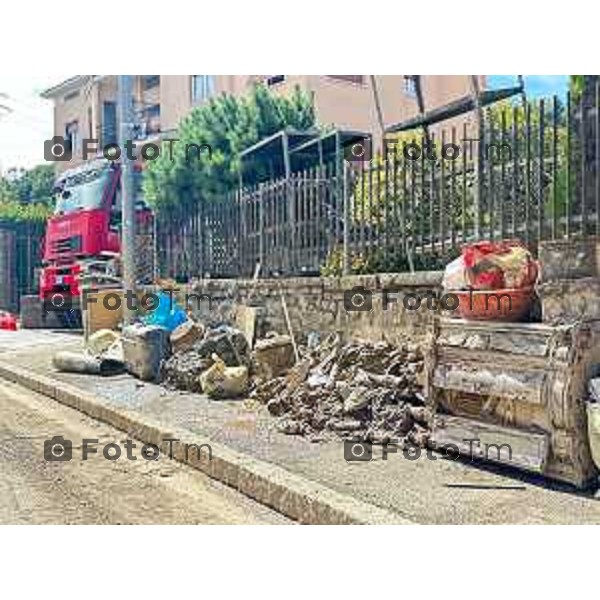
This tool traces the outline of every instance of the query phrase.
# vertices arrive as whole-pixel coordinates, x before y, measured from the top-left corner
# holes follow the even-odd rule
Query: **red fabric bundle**
[[[469,285],[475,290],[487,290],[508,288],[517,289],[532,287],[536,281],[538,272],[537,264],[525,246],[519,240],[508,240],[499,242],[484,241],[467,245],[463,248],[462,255]]]

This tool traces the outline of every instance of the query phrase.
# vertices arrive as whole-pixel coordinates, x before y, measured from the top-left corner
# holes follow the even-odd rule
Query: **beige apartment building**
[[[231,75],[140,75],[135,77],[134,93],[136,117],[139,124],[136,139],[150,141],[172,133],[179,121],[194,108],[216,95],[226,93],[237,95],[245,93],[254,82],[262,81],[276,92],[284,94],[297,85],[313,93],[318,123],[356,131],[375,134],[375,140],[380,129],[376,102],[371,77],[367,75],[283,75],[265,76]],[[71,78],[45,91],[41,96],[54,101],[54,134],[70,138],[74,154],[71,161],[56,163],[60,170],[81,163],[82,140],[87,137],[100,139],[100,146],[117,141],[117,77],[81,75]],[[413,76],[397,75],[383,75],[375,78],[384,124],[390,125],[415,115],[418,111]],[[422,76],[423,95],[426,109],[440,106],[471,92],[470,75],[436,76]],[[484,76],[479,76],[481,87],[485,85]]]

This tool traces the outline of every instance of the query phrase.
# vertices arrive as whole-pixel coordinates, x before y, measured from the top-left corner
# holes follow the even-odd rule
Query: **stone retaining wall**
[[[427,306],[425,293],[441,294],[442,271],[429,272],[352,276],[337,278],[309,277],[305,278],[250,280],[237,280],[207,279],[194,282],[181,291],[181,295],[188,292],[188,304],[199,318],[206,322],[217,322],[229,319],[236,303],[259,307],[262,315],[260,322],[263,329],[286,333],[286,327],[281,297],[283,291],[293,329],[298,338],[303,339],[311,330],[324,334],[335,331],[345,337],[377,341],[385,339],[393,343],[407,334],[416,339],[423,338],[429,331],[435,311]],[[364,291],[363,297],[371,304],[371,310],[348,310],[351,295],[358,288]],[[403,298],[408,295],[406,301],[410,307],[417,302],[415,294],[422,299],[420,309],[406,309]]]

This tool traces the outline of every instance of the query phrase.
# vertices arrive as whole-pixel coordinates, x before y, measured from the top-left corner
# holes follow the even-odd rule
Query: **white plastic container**
[[[600,403],[596,402],[587,402],[587,410],[588,432],[591,453],[593,462],[600,471]]]

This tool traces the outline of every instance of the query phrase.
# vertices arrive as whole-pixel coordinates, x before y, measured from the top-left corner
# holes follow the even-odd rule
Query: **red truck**
[[[78,326],[80,322],[79,303],[81,278],[86,275],[118,278],[120,274],[121,196],[121,168],[119,163],[102,160],[96,160],[66,171],[57,180],[55,186],[56,201],[54,213],[48,221],[45,238],[42,270],[40,274],[39,296],[24,296],[21,301],[21,318],[23,327],[66,326]],[[152,213],[141,201],[136,203],[136,222],[138,233],[138,242],[143,239],[146,252],[150,250],[148,240],[152,230]],[[142,172],[136,171],[137,179]]]

